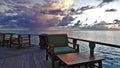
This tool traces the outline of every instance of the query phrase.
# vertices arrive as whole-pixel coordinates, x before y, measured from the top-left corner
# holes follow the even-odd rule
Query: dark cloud
[[[105,10],[105,12],[116,12],[118,10],[114,9],[109,9]]]
[[[3,3],[0,3],[0,5],[3,5]]]
[[[112,2],[117,0],[103,0],[104,4],[106,2],[107,3]]]
[[[66,15],[61,21],[58,25],[62,26],[66,26],[72,21],[76,19],[69,15]]]
[[[106,3],[114,2],[115,1],[119,1],[117,0],[102,0],[102,2],[96,7],[101,7]]]
[[[31,15],[30,16],[35,18],[32,20],[36,21],[34,22],[36,25],[36,26],[44,28],[45,27],[46,28],[47,27],[54,26],[57,22],[58,24],[59,19],[60,18],[56,16],[59,15],[63,14],[63,11],[60,9],[55,9],[51,6],[49,5],[51,4],[39,5],[41,4],[37,4],[35,5],[31,8],[32,9],[27,11],[27,15]]]
[[[90,9],[94,9],[96,7],[92,6],[86,5],[88,6],[83,6],[80,8],[76,8],[78,9],[71,8],[70,10],[72,14],[81,14],[85,11]]]
[[[26,5],[27,3],[27,5],[31,4],[31,1],[29,0],[4,0],[4,4],[10,6],[22,5]]]
[[[15,13],[11,10],[7,10],[9,11],[6,11],[6,13]]]
[[[13,28],[18,27],[18,28],[21,27],[27,27],[27,28],[35,25],[31,23],[30,20],[26,20],[28,19],[32,19],[30,17],[24,14],[20,14],[22,15],[10,16],[5,16],[4,14],[0,20],[1,24],[0,22],[0,25],[4,25],[2,26],[7,27]]]
[[[86,6],[84,6],[79,9],[83,11],[85,10],[92,9],[95,7]]]
[[[19,4],[19,6],[17,5],[13,8],[16,8],[14,10],[19,12],[20,11],[24,11],[28,9],[28,8],[24,6],[20,6]]]
[[[73,8],[69,9],[72,11],[70,12],[74,12],[77,11]]]
[[[21,4],[30,4],[31,3],[30,0],[11,0],[14,2]]]
[[[55,9],[57,10],[49,10],[49,13],[52,14],[57,14],[55,15],[59,14],[62,14],[64,12],[59,9]]]

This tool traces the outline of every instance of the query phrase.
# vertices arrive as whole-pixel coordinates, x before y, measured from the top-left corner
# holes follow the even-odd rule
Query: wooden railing
[[[87,40],[83,39],[79,39],[70,37],[67,38],[72,39],[73,39],[73,43],[77,43],[77,41],[89,42],[87,43],[89,43],[90,53],[90,54],[94,54],[94,49],[97,43],[98,44],[99,44],[112,47],[119,48],[120,48],[120,45],[112,44],[106,43],[95,41]]]
[[[88,42],[89,43],[90,53],[90,54],[94,54],[94,49],[96,45],[96,44],[100,44],[106,46],[115,47],[116,48],[120,48],[120,45],[107,43],[95,41],[88,40],[75,38],[69,37],[67,38],[72,39],[73,39],[73,44],[76,44],[78,40],[79,41]],[[29,37],[32,36],[38,36],[40,39],[40,36],[43,34],[16,34],[19,35],[29,35]],[[3,33],[5,34],[9,34],[13,35],[17,33]]]

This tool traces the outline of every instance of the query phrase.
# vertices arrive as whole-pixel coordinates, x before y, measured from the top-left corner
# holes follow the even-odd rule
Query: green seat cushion
[[[52,35],[47,35],[48,41],[48,43],[53,45],[55,47],[67,46],[68,44],[68,39],[67,34],[50,34]]]
[[[76,52],[75,49],[72,48],[68,46],[64,46],[66,47],[54,47],[54,51],[55,55],[68,53],[75,53]]]

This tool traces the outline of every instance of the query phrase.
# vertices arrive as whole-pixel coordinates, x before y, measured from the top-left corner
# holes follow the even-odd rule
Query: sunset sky
[[[75,24],[78,21],[83,24],[87,24],[86,23],[90,25],[93,24],[96,20],[98,24],[99,23],[102,21],[106,21],[108,23],[112,23],[114,19],[116,19],[120,20],[120,0],[0,0],[0,25],[1,29],[3,27],[40,27],[38,26],[43,27],[56,26],[66,26],[71,23]]]

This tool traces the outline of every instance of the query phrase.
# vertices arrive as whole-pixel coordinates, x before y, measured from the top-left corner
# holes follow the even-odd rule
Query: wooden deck
[[[51,68],[51,64],[50,61],[46,61],[45,56],[45,50],[38,48],[40,47],[33,46],[35,47],[31,46],[33,47],[29,47],[18,49],[19,48],[14,48],[0,47],[0,68]]]
[[[51,61],[50,60],[46,61],[45,52],[45,50],[44,49],[40,49],[38,46],[26,47],[19,49],[15,47],[10,48],[6,47],[1,47],[0,45],[0,68],[52,68],[51,65]],[[57,62],[55,68],[58,68],[58,64]],[[65,68],[67,67],[63,67],[61,68]],[[80,68],[84,68],[86,67],[82,67]]]

